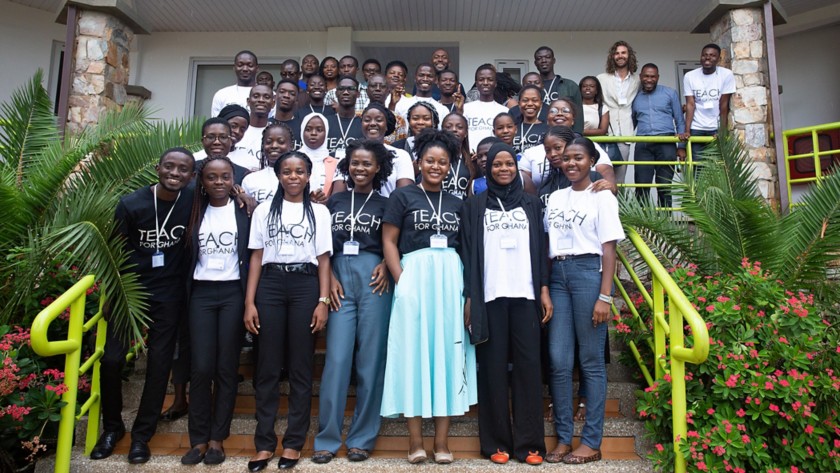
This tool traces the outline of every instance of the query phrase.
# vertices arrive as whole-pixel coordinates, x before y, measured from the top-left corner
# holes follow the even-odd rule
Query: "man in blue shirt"
[[[649,63],[643,66],[640,75],[641,89],[632,102],[632,116],[637,136],[676,136],[684,141],[686,137],[679,132],[684,129],[684,121],[680,99],[676,91],[670,87],[658,85],[659,74],[657,65]],[[682,142],[676,146],[672,143],[636,143],[635,160],[640,162],[649,161],[674,162],[678,155],[681,160],[685,158],[685,146]],[[657,184],[671,184],[675,168],[669,164],[661,165],[635,165],[635,183],[640,184],[650,184],[655,177]],[[659,207],[671,207],[671,196],[668,188],[657,188],[658,201]],[[638,187],[635,192],[640,200],[649,198],[649,187]]]

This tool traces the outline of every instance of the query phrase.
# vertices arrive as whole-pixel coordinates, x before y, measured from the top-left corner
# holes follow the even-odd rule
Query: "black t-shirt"
[[[311,105],[307,105],[296,110],[294,116],[297,121],[301,123],[303,118],[308,115],[312,113],[318,113],[328,117],[336,114],[336,113],[333,107],[328,105],[324,105],[320,107]]]
[[[514,138],[513,147],[519,154],[532,147],[542,145],[545,134],[547,131],[548,127],[545,123],[529,124],[522,123],[517,126],[517,131]]]
[[[326,145],[331,154],[335,155],[337,149],[346,149],[349,144],[357,140],[363,139],[361,124],[361,118],[355,116],[351,118],[343,118],[336,115],[327,116],[329,128],[329,133],[327,137]]]
[[[470,172],[462,156],[462,158],[456,163],[451,164],[450,169],[442,184],[443,189],[447,192],[463,200],[467,199],[467,192],[470,179]]]
[[[438,202],[442,204],[440,235],[446,235],[448,247],[458,250],[459,246],[460,211],[463,201],[447,192],[425,192],[418,186],[406,186],[395,190],[390,196],[383,220],[400,228],[399,247],[400,254],[404,254],[431,247],[430,238],[437,234],[438,226],[437,213],[439,209]]]
[[[282,122],[289,126],[291,130],[292,134],[293,146],[291,149],[295,150],[300,148],[302,145],[302,141],[300,135],[300,129],[301,123],[300,119],[296,114],[289,120],[278,120],[274,118],[268,120],[273,123],[277,123]]]
[[[543,105],[538,113],[538,120],[546,124],[547,120],[547,116],[549,107],[544,104]],[[509,108],[509,113],[513,116],[515,121],[519,121],[521,116],[521,110],[519,105]]]
[[[173,202],[157,199],[157,224],[161,227],[158,240],[153,189],[149,185],[121,198],[116,208],[115,217],[118,232],[126,238],[125,244],[129,254],[129,262],[135,266],[128,270],[137,273],[141,283],[149,293],[152,300],[161,301],[181,300],[184,296],[188,259],[185,248],[184,238],[192,207],[194,188],[190,186],[182,190],[179,198]],[[153,267],[153,257],[158,247],[163,254],[164,263],[162,267]],[[167,220],[170,209],[171,214]]]
[[[356,194],[355,198],[351,201],[351,190],[332,195],[327,203],[327,207],[331,213],[332,225],[333,255],[343,254],[344,243],[350,240],[351,211],[351,202],[353,203],[354,234],[352,239],[359,243],[359,251],[372,253],[382,256],[382,239],[381,226],[388,199],[375,192],[370,195],[370,199],[366,201],[368,194]]]

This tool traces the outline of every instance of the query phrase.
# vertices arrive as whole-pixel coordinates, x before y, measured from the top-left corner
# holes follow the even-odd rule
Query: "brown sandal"
[[[566,464],[581,464],[598,461],[602,460],[602,455],[600,450],[597,450],[595,454],[585,457],[574,455],[570,453],[564,456],[562,460]]]
[[[560,463],[564,457],[568,455],[572,450],[571,446],[567,446],[559,452],[551,452],[547,453],[544,459],[547,463]]]

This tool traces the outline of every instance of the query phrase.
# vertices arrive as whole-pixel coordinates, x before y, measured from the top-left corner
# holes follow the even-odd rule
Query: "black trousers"
[[[507,452],[523,462],[531,450],[545,456],[544,428],[542,408],[542,390],[540,356],[540,316],[536,313],[533,301],[521,298],[500,298],[486,304],[489,333],[489,340],[476,346],[476,356],[479,366],[478,376],[479,426],[480,449],[482,454],[488,457],[498,450]],[[512,393],[513,421],[511,425],[511,397],[508,392]],[[512,374],[508,372],[509,359],[513,364]]]
[[[189,310],[189,330],[191,341],[191,357],[189,431],[191,446],[205,444],[211,440],[220,441],[228,438],[237,394],[239,357],[244,331],[243,315],[244,309],[244,294],[239,280],[218,282],[206,281],[194,281]]]
[[[191,370],[190,363],[191,354],[190,341],[189,317],[183,317],[179,330],[176,347],[176,351],[173,362],[171,377],[171,381],[173,385],[186,384],[190,381],[190,374]]]
[[[145,381],[140,403],[132,430],[132,440],[148,442],[154,435],[166,392],[180,323],[185,311],[183,301],[150,301],[148,315],[150,319],[147,346],[147,365]],[[121,413],[122,409],[122,390],[121,373],[129,345],[117,336],[109,323],[108,334],[100,369],[103,422],[105,431],[116,431],[123,428]]]
[[[677,160],[677,147],[672,143],[636,143],[635,161],[644,161],[672,162]],[[651,184],[655,177],[656,184],[671,184],[674,176],[674,166],[669,164],[660,165],[636,165],[634,181],[639,184]],[[671,207],[671,193],[669,188],[661,187],[656,189],[659,207]],[[645,204],[649,200],[651,189],[646,187],[640,187],[635,189],[637,197]]]
[[[255,446],[257,451],[274,451],[278,445],[274,429],[279,401],[279,386],[284,354],[289,376],[290,393],[289,398],[288,426],[283,438],[283,448],[301,450],[305,442],[310,423],[315,338],[310,327],[313,313],[318,303],[319,285],[317,276],[285,272],[264,266],[256,293],[255,302],[259,318],[259,349],[257,361],[255,394],[257,425],[255,433]]]

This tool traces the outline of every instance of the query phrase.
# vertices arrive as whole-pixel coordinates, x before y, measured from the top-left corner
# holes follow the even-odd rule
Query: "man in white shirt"
[[[632,117],[632,104],[638,92],[640,85],[640,80],[637,74],[637,61],[635,51],[626,41],[616,41],[608,53],[605,72],[597,76],[602,89],[604,104],[609,112],[610,122],[609,136],[631,136],[635,135]],[[623,161],[630,161],[630,143],[617,143]],[[626,166],[615,166],[616,181],[623,184],[626,172]]]
[[[251,111],[250,116],[250,125],[242,138],[236,145],[234,149],[228,156],[234,163],[251,171],[260,170],[259,154],[262,147],[262,133],[268,123],[269,113],[273,108],[275,103],[274,92],[266,85],[255,85],[251,90],[248,100],[248,105]]]
[[[711,43],[703,47],[701,55],[701,68],[695,69],[687,73],[684,77],[684,92],[686,100],[685,136],[714,136],[720,126],[728,127],[729,111],[729,100],[736,89],[734,75],[729,69],[717,66],[720,58],[721,48],[717,44]],[[692,157],[695,161],[700,158],[700,154],[705,146],[701,144],[692,144]]]
[[[470,147],[474,149],[481,140],[493,135],[493,121],[499,113],[508,112],[508,108],[494,101],[494,95],[496,87],[496,69],[490,64],[483,64],[477,68],[475,76],[476,87],[479,93],[479,100],[464,104],[464,116],[468,121]]]
[[[258,60],[256,56],[252,51],[244,50],[235,55],[233,68],[237,79],[237,83],[219,90],[214,95],[211,106],[211,116],[216,117],[224,106],[231,104],[235,104],[246,107],[251,88],[256,84],[256,77],[259,70]]]

